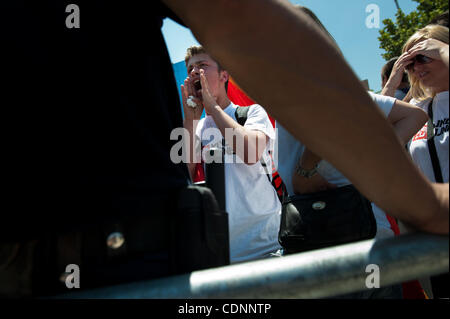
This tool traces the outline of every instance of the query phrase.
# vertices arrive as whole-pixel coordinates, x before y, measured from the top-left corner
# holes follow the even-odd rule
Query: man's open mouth
[[[194,86],[195,92],[198,94],[196,95],[201,95],[201,89],[202,89],[200,80],[198,80],[194,82]]]

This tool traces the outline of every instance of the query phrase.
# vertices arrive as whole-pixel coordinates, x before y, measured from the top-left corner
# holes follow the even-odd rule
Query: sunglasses
[[[410,70],[411,70],[416,63],[421,64],[427,64],[432,62],[433,60],[433,59],[423,55],[416,55],[412,60],[411,59],[412,63],[408,65],[407,69]]]

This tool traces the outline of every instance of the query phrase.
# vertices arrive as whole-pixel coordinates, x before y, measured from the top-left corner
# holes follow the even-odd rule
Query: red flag
[[[249,106],[256,103],[253,100],[247,96],[231,77],[229,79],[228,86],[227,95],[228,93],[228,98],[235,104],[241,106]]]
[[[244,106],[249,106],[253,104],[256,104],[251,98],[247,96],[244,92],[232,78],[230,76],[228,84],[228,89],[227,91],[228,97],[235,105]],[[274,128],[275,126],[275,121],[269,114],[269,118],[273,126]]]

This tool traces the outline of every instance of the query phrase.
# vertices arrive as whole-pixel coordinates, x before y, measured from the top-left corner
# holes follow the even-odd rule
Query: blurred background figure
[[[403,75],[397,79],[396,84],[393,84],[392,87],[389,86],[384,90],[389,79],[396,61],[398,60],[398,57],[394,57],[387,62],[383,67],[381,73],[382,85],[381,83],[382,91],[382,95],[385,95],[389,96],[394,97],[400,100],[403,100],[407,94],[409,90],[410,86],[407,73],[403,71]],[[400,79],[399,85],[397,84]]]

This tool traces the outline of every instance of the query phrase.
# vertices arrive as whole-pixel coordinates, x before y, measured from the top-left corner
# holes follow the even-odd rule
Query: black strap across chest
[[[429,118],[427,126],[427,143],[430,156],[432,164],[435,177],[435,181],[438,183],[443,183],[442,173],[434,141],[435,133],[435,129],[433,121],[433,112],[432,108],[433,104],[433,99],[431,101],[428,108],[428,112]]]

